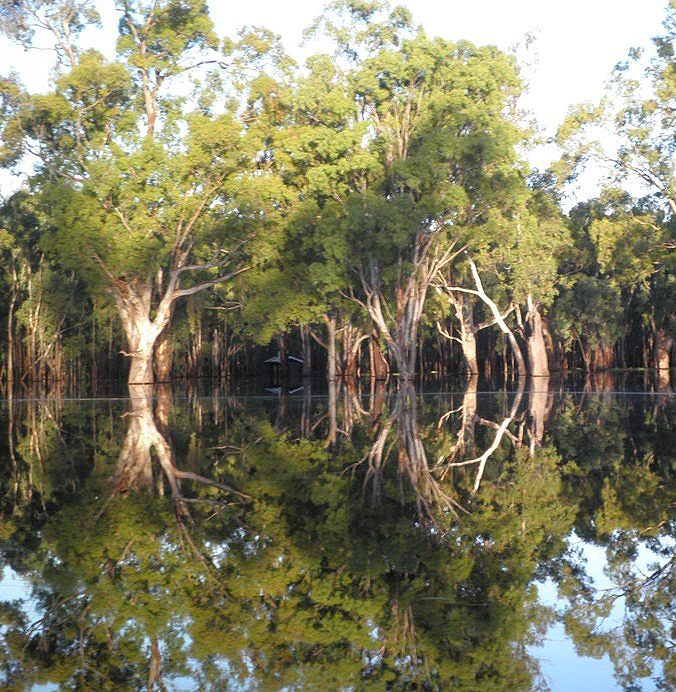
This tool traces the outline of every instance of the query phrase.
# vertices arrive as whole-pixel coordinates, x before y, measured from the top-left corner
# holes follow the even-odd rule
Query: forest
[[[0,75],[0,163],[5,170],[25,174],[20,188],[0,198],[0,381],[3,387],[73,385],[113,379],[143,384],[183,377],[245,377],[260,373],[265,360],[278,358],[282,378],[291,367],[333,379],[363,375],[409,381],[419,374],[479,373],[507,378],[576,370],[593,373],[614,368],[653,370],[658,388],[669,389],[676,331],[676,168],[676,0],[666,3],[663,30],[650,47],[621,56],[597,104],[572,105],[555,138],[561,157],[544,172],[530,167],[527,154],[541,135],[519,101],[525,87],[517,57],[492,47],[426,36],[407,9],[378,0],[335,0],[306,32],[328,49],[298,66],[269,29],[247,26],[231,37],[216,36],[205,0],[115,0],[119,32],[114,60],[82,45],[81,36],[101,21],[91,0],[1,0],[0,27],[5,38],[28,48],[50,42],[54,57],[53,83],[47,93],[29,93],[15,73]],[[594,165],[607,173],[600,195],[566,209],[566,191]]]

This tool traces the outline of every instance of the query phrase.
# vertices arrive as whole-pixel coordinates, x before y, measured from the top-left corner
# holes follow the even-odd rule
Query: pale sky
[[[523,74],[531,85],[522,105],[530,110],[548,135],[552,135],[566,114],[569,105],[599,99],[606,79],[614,65],[625,58],[630,47],[647,45],[651,38],[662,31],[661,23],[665,15],[666,0],[569,0],[565,3],[542,0],[416,0],[405,4],[412,10],[414,22],[422,24],[429,36],[438,35],[451,40],[465,39],[479,45],[493,44],[505,50],[522,41],[527,32],[533,33],[537,39],[526,56],[528,64]],[[235,3],[210,0],[211,13],[220,35],[233,35],[244,24],[262,25],[281,35],[287,51],[301,63],[305,53],[299,46],[303,29],[318,15],[325,4],[324,0],[253,0]],[[26,53],[1,38],[3,61],[0,71],[5,75],[11,67],[17,69],[30,90],[42,91],[47,88],[50,55],[36,51]],[[89,39],[104,53],[112,55],[115,42],[113,1],[100,4],[104,18],[108,18],[106,33]],[[535,152],[530,159],[541,168],[554,153],[551,148]]]

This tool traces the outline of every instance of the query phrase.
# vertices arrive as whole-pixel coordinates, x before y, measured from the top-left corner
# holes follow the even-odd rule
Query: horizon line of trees
[[[27,47],[50,36],[57,60],[51,92],[28,94],[15,74],[0,77],[0,164],[13,171],[33,161],[34,174],[0,205],[0,381],[18,383],[119,379],[146,383],[178,376],[223,376],[259,374],[264,360],[278,352],[283,371],[289,354],[301,357],[303,376],[324,368],[328,379],[361,374],[410,380],[419,372],[503,373],[506,378],[576,368],[592,373],[614,367],[655,369],[659,388],[669,388],[676,333],[674,263],[676,228],[676,0],[668,1],[663,29],[650,56],[636,50],[614,69],[611,95],[598,105],[573,108],[557,133],[562,158],[545,173],[531,170],[519,155],[535,138],[517,104],[523,88],[516,59],[494,48],[427,37],[406,9],[378,1],[342,0],[330,4],[309,31],[332,42],[336,53],[311,56],[302,70],[287,56],[275,35],[264,29],[244,27],[234,40],[216,37],[203,0],[115,1],[120,20],[116,59],[78,45],[81,30],[100,21],[93,1],[0,3],[0,31]],[[613,174],[599,197],[562,212],[562,190],[593,163],[607,165]],[[638,178],[647,194],[633,198],[625,188]]]

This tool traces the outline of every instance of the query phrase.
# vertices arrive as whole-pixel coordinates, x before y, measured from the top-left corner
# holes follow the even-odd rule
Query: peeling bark
[[[544,339],[542,318],[537,304],[530,295],[527,297],[528,309],[526,320],[529,330],[527,338],[527,345],[530,375],[537,377],[549,377],[549,372],[546,345]]]

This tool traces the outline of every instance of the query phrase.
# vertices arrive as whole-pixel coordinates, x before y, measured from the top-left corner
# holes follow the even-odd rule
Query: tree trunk
[[[474,301],[468,294],[462,294],[451,297],[460,325],[460,340],[464,359],[465,371],[471,375],[475,375],[479,372],[478,368],[476,340],[476,329],[473,314]]]
[[[670,384],[670,352],[673,345],[673,337],[666,333],[665,329],[656,329],[654,335],[654,363],[656,372],[658,389],[663,391],[669,388]]]
[[[547,354],[543,333],[542,318],[539,311],[539,307],[532,299],[529,294],[528,299],[528,311],[526,319],[529,329],[529,333],[527,339],[527,345],[530,374],[536,377],[549,377],[549,372]]]
[[[300,330],[301,335],[302,353],[303,362],[302,373],[304,379],[311,377],[312,372],[311,349],[311,343],[310,328],[306,325],[301,325]]]
[[[8,354],[7,357],[7,375],[8,385],[10,392],[14,379],[14,331],[13,318],[17,292],[17,278],[16,269],[14,263],[14,258],[12,258],[12,266],[11,273],[12,281],[11,298],[8,312],[7,329]]]
[[[173,351],[168,334],[169,330],[167,326],[159,336],[156,342],[154,351],[155,371],[156,377],[158,382],[166,382],[170,381]]]
[[[327,328],[327,380],[330,382],[335,382],[336,376],[336,321],[334,317],[325,316],[325,321]]]
[[[559,365],[558,361],[556,357],[556,352],[553,338],[547,320],[543,320],[542,327],[544,341],[548,360],[549,369],[558,369]]]
[[[378,334],[375,328],[374,328],[370,337],[369,344],[370,370],[371,377],[377,380],[387,380],[389,369],[387,362],[383,356],[380,348],[380,344]]]
[[[611,345],[607,344],[601,344],[592,350],[591,357],[591,370],[594,372],[605,371],[612,367],[613,359],[613,349]]]
[[[168,306],[164,309],[158,309],[154,320],[150,320],[150,311],[152,291],[151,282],[145,282],[137,279],[130,283],[116,282],[112,290],[125,334],[129,348],[130,366],[128,378],[128,384],[150,384],[154,382],[153,361],[154,349],[157,339],[169,322],[171,313]]]

